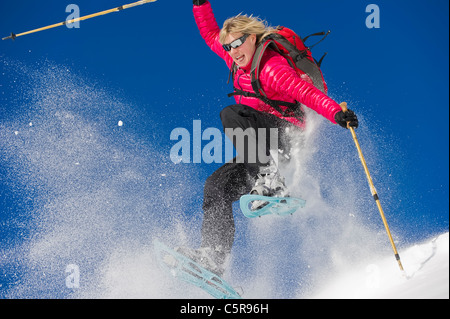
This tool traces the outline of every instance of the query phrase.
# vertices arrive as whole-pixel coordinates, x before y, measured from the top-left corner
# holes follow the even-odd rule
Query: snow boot
[[[257,175],[257,179],[255,185],[252,189],[250,193],[252,195],[256,195],[272,197],[289,197],[290,193],[288,189],[285,184],[285,178],[281,176],[274,164],[269,166],[261,167],[260,171]],[[266,201],[253,201],[251,208],[252,210],[256,210],[261,208],[268,204]]]

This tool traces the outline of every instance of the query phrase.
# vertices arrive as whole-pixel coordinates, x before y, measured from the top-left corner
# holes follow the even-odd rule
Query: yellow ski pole
[[[108,14],[113,12],[117,12],[126,9],[140,5],[148,3],[155,2],[158,0],[143,0],[132,3],[124,5],[108,10],[103,11],[96,13],[77,18],[71,20],[58,23],[43,27],[25,32],[17,34],[11,33],[11,35],[7,37],[2,38],[2,40],[13,39],[13,40],[18,37],[46,30],[64,25],[73,23],[85,20],[99,16]]]
[[[359,157],[361,161],[365,171],[369,184],[372,195],[375,200],[383,222],[386,230],[395,255],[397,261],[401,271],[404,272],[404,269],[400,259],[400,257],[393,239],[382,207],[375,187],[373,182],[361,149],[360,145],[356,136],[355,129],[348,125],[348,129],[349,129],[351,133],[357,149],[358,151]],[[340,105],[343,111],[346,112],[347,110],[347,103],[343,101]]]

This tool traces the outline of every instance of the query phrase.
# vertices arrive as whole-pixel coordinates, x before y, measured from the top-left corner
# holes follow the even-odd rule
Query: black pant
[[[225,164],[213,173],[206,181],[204,188],[204,197],[203,206],[204,216],[202,228],[202,247],[216,247],[221,246],[225,251],[230,252],[233,244],[235,229],[232,207],[232,203],[239,200],[242,195],[249,193],[254,184],[255,178],[261,166],[269,164],[267,160],[269,155],[270,145],[274,145],[286,152],[289,148],[286,132],[287,126],[296,129],[300,129],[289,122],[270,114],[257,111],[250,107],[243,105],[231,105],[222,110],[220,114],[224,130],[233,143],[238,153],[238,157]],[[233,132],[245,132],[244,137],[240,133],[229,134]],[[245,143],[242,143],[239,139],[245,139]],[[240,141],[242,145],[237,145]],[[246,130],[251,128],[255,130]]]

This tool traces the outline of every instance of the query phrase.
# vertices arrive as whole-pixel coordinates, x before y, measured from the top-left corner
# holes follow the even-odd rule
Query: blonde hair
[[[255,34],[257,39],[256,44],[258,45],[263,38],[268,35],[275,32],[277,29],[268,25],[267,21],[263,20],[258,17],[256,17],[239,14],[239,15],[230,18],[225,21],[223,27],[220,32],[220,43],[224,44],[228,35],[234,33],[251,34]]]

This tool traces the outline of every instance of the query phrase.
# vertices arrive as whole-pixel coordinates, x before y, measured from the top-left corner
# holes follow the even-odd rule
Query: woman
[[[202,228],[202,244],[200,249],[181,247],[176,250],[200,263],[206,268],[219,275],[223,274],[225,261],[233,244],[235,229],[232,208],[232,203],[239,200],[241,196],[249,192],[262,195],[283,197],[290,195],[282,177],[270,155],[270,148],[275,140],[278,151],[284,155],[282,158],[289,158],[289,144],[287,140],[288,131],[301,130],[304,126],[304,119],[298,111],[296,116],[286,116],[256,97],[241,95],[235,95],[236,104],[227,107],[221,111],[220,115],[225,132],[235,145],[239,157],[222,166],[207,179],[204,189],[204,218]],[[194,16],[201,35],[208,46],[224,60],[229,68],[234,70],[234,87],[242,91],[253,93],[250,70],[255,51],[262,38],[274,30],[257,18],[240,15],[226,20],[222,29],[217,25],[209,0],[194,0]],[[359,124],[356,115],[351,111],[344,113],[338,104],[297,74],[284,57],[272,50],[266,50],[261,61],[260,81],[268,99],[295,103],[296,101],[314,110],[332,122],[347,128],[347,123],[356,128]],[[258,209],[259,202],[253,209]]]

